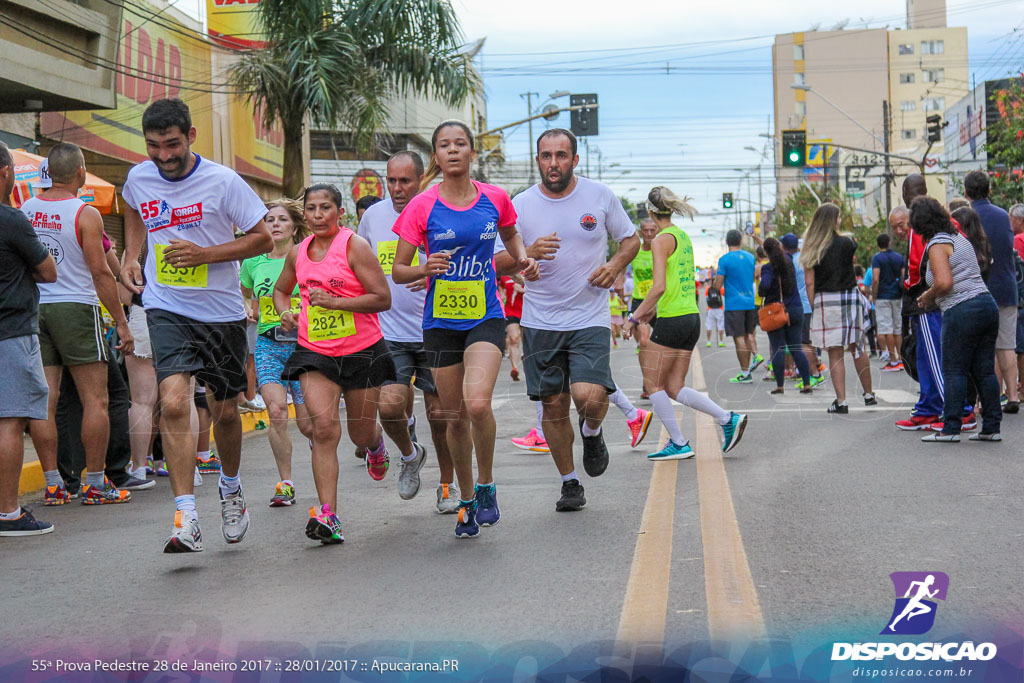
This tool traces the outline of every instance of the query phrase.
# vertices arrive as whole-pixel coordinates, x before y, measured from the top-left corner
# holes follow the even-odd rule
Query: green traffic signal
[[[806,132],[802,130],[786,130],[782,132],[782,142],[783,164],[786,167],[804,167],[806,164]]]
[[[733,193],[723,193],[722,200],[722,205],[724,209],[731,209],[733,206]]]

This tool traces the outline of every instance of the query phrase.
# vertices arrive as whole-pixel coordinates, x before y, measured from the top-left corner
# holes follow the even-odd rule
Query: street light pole
[[[883,140],[879,139],[874,132],[855,119],[848,113],[833,102],[817,91],[813,89],[810,85],[794,83],[790,85],[791,89],[804,91],[813,93],[828,104],[833,108],[870,135],[876,142],[884,144]]]

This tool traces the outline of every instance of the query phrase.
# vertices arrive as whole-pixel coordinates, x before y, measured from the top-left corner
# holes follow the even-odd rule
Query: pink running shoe
[[[536,428],[533,428],[526,437],[515,438],[511,439],[512,443],[518,448],[532,452],[549,453],[550,451],[546,440],[539,435]]]
[[[653,417],[653,412],[641,409],[637,409],[637,415],[636,419],[626,422],[631,435],[631,447],[635,448],[642,442],[645,437]]]
[[[380,481],[384,479],[387,473],[389,466],[389,457],[388,452],[382,441],[379,452],[376,454],[368,450],[366,451],[365,462],[366,468],[371,478],[376,481]]]

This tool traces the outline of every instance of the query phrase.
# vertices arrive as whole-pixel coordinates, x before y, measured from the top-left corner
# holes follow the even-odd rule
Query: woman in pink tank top
[[[381,480],[387,472],[389,460],[376,415],[380,385],[395,378],[395,367],[383,339],[377,313],[391,307],[390,290],[377,258],[366,240],[340,224],[342,195],[332,184],[307,187],[303,201],[305,220],[314,234],[290,250],[272,295],[284,331],[298,328],[298,344],[286,364],[281,378],[299,381],[313,425],[312,468],[320,505],[311,508],[305,535],[326,544],[343,542],[342,529],[337,516],[338,472],[337,449],[342,432],[337,404],[344,394],[350,438],[356,446],[367,448],[366,467],[372,479]],[[301,297],[301,314],[291,313],[290,297],[297,283]]]

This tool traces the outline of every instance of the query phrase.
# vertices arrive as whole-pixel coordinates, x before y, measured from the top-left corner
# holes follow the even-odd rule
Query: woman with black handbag
[[[777,396],[784,393],[784,382],[785,356],[788,351],[794,360],[803,382],[800,394],[811,394],[810,368],[802,347],[803,308],[796,282],[795,270],[791,256],[785,253],[777,239],[768,237],[762,244],[769,261],[762,266],[758,294],[764,299],[759,313],[760,325],[768,334],[771,349],[772,369],[777,387],[769,393]]]

